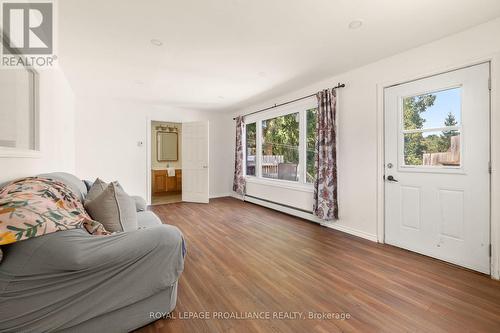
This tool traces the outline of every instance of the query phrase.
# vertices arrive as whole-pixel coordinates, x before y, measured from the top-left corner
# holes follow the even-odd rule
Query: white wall
[[[183,122],[205,120],[210,121],[210,180],[210,197],[229,195],[229,180],[227,173],[232,172],[231,159],[231,154],[227,148],[227,141],[232,137],[225,131],[228,120],[222,116],[205,112],[180,109],[159,105],[108,99],[101,99],[77,98],[76,159],[76,172],[79,177],[93,180],[98,176],[108,181],[117,180],[122,184],[128,193],[142,196],[146,198],[149,191],[147,184],[147,174],[151,172],[147,165],[147,143],[149,136],[147,124],[152,120],[171,122]],[[143,142],[143,146],[138,146],[138,142]]]
[[[377,130],[378,114],[380,107],[378,93],[381,86],[398,83],[470,64],[499,55],[500,49],[500,18],[463,32],[345,73],[307,86],[300,90],[238,111],[233,114],[243,114],[309,94],[342,82],[346,84],[346,88],[339,91],[338,114],[338,175],[339,221],[335,223],[338,228],[373,240],[377,239],[377,216],[378,170],[378,159],[377,142],[379,137]],[[278,190],[260,185],[251,184],[247,194],[261,196],[267,199],[300,207],[312,207],[312,195],[287,189]],[[498,80],[500,79],[499,70],[500,64],[494,62],[492,75],[494,100],[492,111],[492,122],[500,126],[500,113],[495,101],[500,100]],[[500,145],[494,142],[500,142],[500,133],[493,133],[493,161],[500,156]],[[494,183],[496,170],[494,162]]]
[[[40,173],[59,171],[75,173],[75,98],[71,88],[66,79],[62,71],[58,68],[52,69],[39,70],[39,90],[40,102],[39,106],[40,118],[40,157],[35,158],[29,157],[0,157],[0,182],[7,181],[18,177],[33,176]]]

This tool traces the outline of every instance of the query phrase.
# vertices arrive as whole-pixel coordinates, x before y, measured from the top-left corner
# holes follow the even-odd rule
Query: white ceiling
[[[500,16],[500,0],[159,0],[64,0],[59,2],[58,57],[77,95],[139,100],[150,103],[161,103],[180,107],[218,111],[241,108],[290,91],[322,79],[426,43]],[[358,30],[348,30],[349,21],[362,18],[364,25]],[[151,44],[150,39],[160,39],[164,44],[160,47]]]

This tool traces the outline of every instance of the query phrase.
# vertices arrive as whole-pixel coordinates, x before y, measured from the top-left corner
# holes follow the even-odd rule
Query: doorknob
[[[398,182],[398,180],[397,180],[391,175],[390,174],[387,178],[388,181],[394,182]]]
[[[209,167],[207,165],[203,165],[203,168],[206,169]]]

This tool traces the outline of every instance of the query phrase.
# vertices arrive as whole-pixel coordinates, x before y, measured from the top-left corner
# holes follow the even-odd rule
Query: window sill
[[[245,178],[248,184],[249,183],[257,184],[261,185],[270,186],[289,189],[305,192],[312,193],[314,192],[313,184],[305,184],[297,182],[285,180],[272,179],[260,178],[253,176],[246,176]]]
[[[42,156],[41,152],[37,150],[26,150],[11,148],[0,147],[0,158],[41,158]]]

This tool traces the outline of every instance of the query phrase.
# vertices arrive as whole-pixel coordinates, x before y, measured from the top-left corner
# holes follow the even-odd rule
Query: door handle
[[[388,181],[394,182],[398,182],[398,180],[397,180],[391,175],[390,174],[387,178]]]

